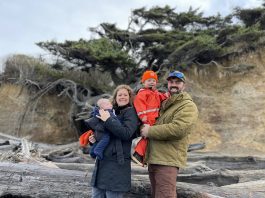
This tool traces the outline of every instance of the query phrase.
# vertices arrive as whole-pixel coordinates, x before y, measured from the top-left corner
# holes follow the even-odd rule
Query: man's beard
[[[169,91],[171,95],[178,94],[179,94],[183,91],[181,90],[177,87],[173,86],[171,87],[170,87]],[[177,91],[172,91],[174,92],[170,91],[173,89],[177,89]]]

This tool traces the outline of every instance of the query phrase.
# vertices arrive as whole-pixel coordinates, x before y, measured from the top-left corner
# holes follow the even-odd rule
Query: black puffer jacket
[[[131,167],[130,152],[132,140],[135,136],[135,134],[139,124],[138,119],[136,112],[134,108],[130,106],[125,106],[123,107],[114,107],[117,116],[119,121],[111,117],[107,119],[104,125],[106,129],[110,132],[110,141],[107,147],[104,152],[104,156],[103,160],[97,160],[95,166],[92,177],[91,186],[106,190],[125,192],[129,191],[131,187]]]

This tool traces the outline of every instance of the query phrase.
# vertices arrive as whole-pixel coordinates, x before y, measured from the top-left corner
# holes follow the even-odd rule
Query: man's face
[[[180,93],[181,92],[185,89],[185,83],[181,80],[177,78],[172,78],[168,79],[168,89],[171,95]]]

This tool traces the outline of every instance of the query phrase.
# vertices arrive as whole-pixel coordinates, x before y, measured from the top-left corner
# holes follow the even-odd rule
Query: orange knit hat
[[[158,77],[156,73],[154,71],[148,70],[149,71],[145,71],[142,76],[142,80],[141,78],[142,83],[146,80],[150,78],[152,78],[156,80],[156,83],[158,81]]]

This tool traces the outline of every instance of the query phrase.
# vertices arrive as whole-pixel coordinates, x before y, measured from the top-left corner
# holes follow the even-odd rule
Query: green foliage
[[[216,44],[215,38],[212,37],[208,35],[200,35],[195,37],[191,40],[178,47],[169,57],[170,62],[177,64],[181,63],[190,64],[196,61],[203,63],[205,63],[209,62],[221,51],[221,47],[220,46]]]
[[[71,80],[81,85],[97,90],[98,93],[104,93],[108,92],[110,93],[113,88],[113,83],[109,72],[103,72],[99,70],[95,69],[90,69],[89,73],[78,71],[59,71],[51,68],[51,66],[45,63],[41,60],[29,56],[23,55],[15,55],[8,58],[4,64],[5,65],[4,72],[6,79],[13,79],[14,82],[21,84],[25,84],[29,80],[41,86],[55,81],[59,79],[66,79]]]
[[[105,38],[104,38],[96,40],[92,40],[88,46],[87,46],[93,57],[102,65],[108,64],[108,67],[112,67],[114,68],[119,67],[123,67],[123,64],[130,66],[134,66],[134,63],[130,57],[128,56],[128,52],[122,50],[122,46],[118,43],[114,41],[111,41]]]
[[[50,68],[50,66],[42,61],[32,57],[24,55],[15,55],[8,58],[5,63],[4,75],[6,76],[22,83],[26,81],[27,79],[41,83],[49,82],[54,81],[58,79],[63,77],[63,72],[55,70]]]
[[[115,24],[105,23],[100,24],[98,27],[90,28],[91,31],[99,35],[99,39],[72,41],[65,41],[64,43],[48,42],[41,42],[37,45],[49,51],[53,54],[61,57],[82,70],[91,73],[94,69],[98,69],[104,72],[109,72],[112,80],[115,84],[126,83],[134,83],[138,77],[132,74],[140,75],[142,69],[151,68],[155,65],[157,70],[161,67],[172,65],[184,65],[187,67],[191,64],[198,62],[201,63],[206,63],[231,54],[239,53],[262,46],[264,42],[265,16],[264,7],[260,8],[248,9],[235,8],[234,12],[224,17],[219,14],[205,17],[199,10],[191,7],[185,12],[176,12],[174,8],[167,5],[163,7],[156,6],[147,10],[145,7],[133,10],[127,29],[119,29]],[[236,17],[238,19],[236,23],[233,22]],[[141,67],[145,64],[145,68]]]
[[[151,24],[158,27],[169,24],[168,18],[174,14],[174,9],[170,8],[167,4],[164,8],[158,7],[159,6],[154,7],[147,11],[145,7],[138,9],[136,9],[132,11],[133,15],[133,20],[138,26],[140,20],[148,21]]]
[[[124,50],[121,44],[117,41],[104,38],[99,39],[95,39],[87,41],[82,39],[78,41],[65,41],[65,43],[41,42],[37,44],[44,49],[51,51],[54,54],[60,54],[61,57],[69,62],[78,66],[82,66],[83,70],[88,71],[91,67],[100,69],[104,71],[110,71],[111,75],[115,74],[115,70],[120,67],[123,71],[127,71],[128,68],[134,68],[136,65],[133,59],[129,56],[128,51]],[[113,79],[115,79],[115,75]]]
[[[246,27],[250,27],[255,25],[257,24],[261,25],[261,28],[264,29],[263,22],[265,15],[265,8],[259,8],[249,9],[245,9],[235,8],[235,16],[239,19],[244,23]]]

